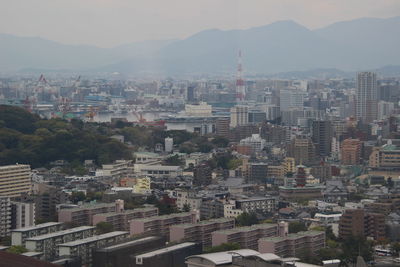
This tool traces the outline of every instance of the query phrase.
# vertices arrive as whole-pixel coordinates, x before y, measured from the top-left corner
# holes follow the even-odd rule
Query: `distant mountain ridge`
[[[237,53],[240,48],[243,52],[243,63],[246,74],[259,73],[264,74],[293,72],[320,69],[335,69],[349,71],[376,69],[386,66],[400,65],[400,54],[397,50],[400,46],[400,16],[386,19],[366,18],[349,21],[339,22],[317,30],[311,30],[292,21],[279,21],[268,25],[242,30],[229,30],[225,31],[214,29],[202,31],[182,40],[149,41],[119,46],[107,49],[93,46],[78,46],[64,45],[39,38],[22,37],[0,34],[0,71],[13,71],[23,69],[70,69],[76,71],[109,72],[118,72],[126,74],[155,73],[165,74],[230,73],[234,72],[237,64]]]

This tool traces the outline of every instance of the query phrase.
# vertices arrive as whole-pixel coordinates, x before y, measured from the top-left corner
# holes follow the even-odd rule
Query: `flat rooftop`
[[[156,250],[146,253],[134,256],[136,257],[134,258],[149,258],[158,255],[166,253],[183,248],[188,247],[195,245],[195,243],[191,242],[186,242],[180,244],[164,248]]]
[[[52,238],[69,234],[79,232],[88,230],[92,229],[96,229],[95,228],[94,226],[80,226],[82,227],[77,227],[65,230],[55,232],[47,234],[37,236],[26,239],[26,241],[39,241]]]
[[[107,247],[99,249],[98,251],[110,252],[111,251],[116,250],[127,247],[137,244],[144,243],[148,241],[157,240],[161,238],[162,237],[156,236],[151,236],[149,237],[148,237],[137,239],[119,244],[114,245]]]
[[[148,207],[146,208],[138,208],[130,210],[125,210],[121,212],[116,212],[100,213],[93,216],[99,215],[104,216],[113,216],[121,214],[133,214],[139,212],[154,211],[159,209],[155,207]]]
[[[40,224],[33,226],[16,229],[14,229],[10,232],[25,232],[29,231],[36,230],[49,227],[58,225],[62,225],[64,223],[60,222],[49,222],[41,224]]]
[[[121,231],[113,231],[115,232],[110,232],[108,233],[87,238],[74,241],[61,244],[58,246],[67,247],[72,247],[77,246],[88,243],[94,242],[100,240],[106,239],[129,234],[129,232]]]
[[[223,223],[231,221],[235,222],[233,218],[216,218],[218,219],[213,219],[201,221],[196,223],[190,223],[174,225],[171,227],[176,227],[187,228],[204,225],[210,225],[218,223]]]
[[[149,217],[145,218],[139,218],[131,220],[132,221],[139,221],[146,222],[159,220],[163,220],[176,217],[182,217],[189,216],[192,214],[189,212],[185,213],[175,213],[166,215],[156,216]]]
[[[87,209],[94,209],[106,207],[114,207],[115,205],[115,203],[97,203],[95,204],[86,204],[78,207],[72,208],[61,209],[60,211],[64,211],[64,210],[73,212],[75,211],[79,211]]]
[[[253,231],[259,229],[264,229],[278,227],[278,225],[276,224],[271,224],[267,223],[265,224],[261,224],[249,226],[243,227],[237,227],[232,229],[220,230],[214,232],[217,233],[222,233],[231,234],[236,233]]]
[[[316,236],[325,233],[322,231],[303,231],[305,232],[300,232],[291,234],[287,234],[289,235],[285,237],[268,237],[262,238],[259,240],[263,240],[275,242],[279,242],[285,240],[291,240],[303,237],[310,236]]]

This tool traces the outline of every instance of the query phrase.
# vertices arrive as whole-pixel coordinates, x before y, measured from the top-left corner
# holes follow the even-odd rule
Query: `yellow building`
[[[391,170],[400,168],[400,148],[392,144],[393,143],[389,140],[388,144],[384,145],[381,147],[375,147],[372,152],[369,158],[369,166],[374,169],[389,169]]]
[[[134,192],[137,193],[144,193],[149,191],[150,189],[151,191],[151,179],[147,177],[142,177],[144,178],[137,178],[136,180],[136,184],[134,186]]]
[[[284,160],[283,165],[285,176],[288,173],[295,173],[296,171],[295,159],[292,157],[286,157]]]
[[[18,197],[24,193],[31,193],[32,186],[31,179],[31,172],[30,165],[17,164],[15,165],[0,166],[0,195],[4,196],[13,197]]]

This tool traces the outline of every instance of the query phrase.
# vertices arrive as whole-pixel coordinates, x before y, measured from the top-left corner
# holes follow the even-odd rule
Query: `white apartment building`
[[[252,134],[252,136],[241,140],[240,143],[242,145],[246,145],[251,147],[253,152],[256,153],[258,153],[262,151],[266,145],[266,141],[265,140],[261,138],[259,134]]]
[[[233,128],[238,126],[247,125],[248,123],[248,107],[246,106],[239,105],[232,107],[230,110],[230,127]]]

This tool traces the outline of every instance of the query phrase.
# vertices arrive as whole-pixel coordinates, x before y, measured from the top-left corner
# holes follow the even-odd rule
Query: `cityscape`
[[[98,6],[72,2],[76,24],[97,30],[87,35],[78,30],[61,32],[64,21],[50,21],[54,14],[65,17],[65,5],[54,2],[53,15],[43,13],[44,28],[38,32],[38,21],[24,21],[26,12],[14,13],[17,3],[3,3],[15,17],[0,28],[0,266],[71,267],[333,267],[400,266],[400,3],[388,0],[380,1],[378,13],[366,6],[353,13],[361,4],[360,0],[342,1],[302,1],[300,5],[282,1],[282,11],[275,0],[258,1],[251,11],[237,1],[232,1],[252,15],[220,14],[226,5],[216,6],[207,0],[195,10],[178,1],[183,9],[178,13],[161,4],[128,3],[117,1],[99,1]],[[121,17],[133,12],[143,24],[144,16],[154,6],[160,29],[148,25],[139,29],[132,25],[138,39],[130,39],[124,32],[128,25],[109,33],[109,37],[94,34],[98,29],[108,29],[96,14],[114,15],[107,23],[117,26]],[[174,29],[162,28],[166,13],[174,19]],[[268,9],[269,18],[264,18],[265,26],[260,26],[261,9]],[[216,9],[199,18],[197,14],[204,9]],[[306,11],[294,12],[286,8],[305,7]],[[222,24],[216,17],[239,23]],[[133,43],[115,46],[122,39]],[[92,19],[97,26],[81,24]],[[372,19],[369,14],[382,14]]]

